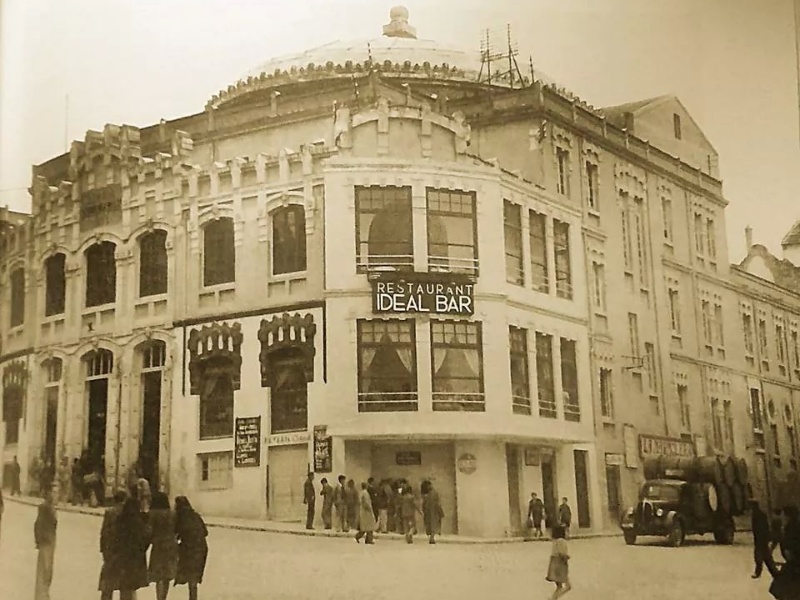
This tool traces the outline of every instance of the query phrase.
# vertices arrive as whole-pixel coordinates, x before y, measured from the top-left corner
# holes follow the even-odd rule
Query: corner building
[[[607,109],[593,108],[552,83],[486,77],[475,56],[417,37],[404,8],[394,8],[380,38],[337,43],[266,62],[210,100],[203,112],[144,128],[110,125],[73,143],[70,152],[33,167],[31,215],[0,213],[0,321],[4,481],[14,455],[21,461],[25,491],[37,491],[36,462],[81,458],[87,469],[103,474],[107,494],[123,483],[135,463],[154,484],[188,496],[205,513],[289,521],[303,518],[302,485],[309,468],[320,478],[407,478],[418,491],[422,478],[432,479],[442,497],[445,533],[490,537],[512,535],[524,529],[528,497],[536,491],[552,515],[561,496],[569,499],[576,527],[589,531],[615,528],[620,508],[635,499],[643,458],[654,452],[725,453],[747,445],[746,405],[733,392],[713,405],[726,422],[720,447],[704,443],[714,428],[702,382],[729,360],[739,339],[723,298],[734,297],[724,245],[724,206],[714,150],[676,99],[670,97]],[[712,336],[700,346],[694,331]]]

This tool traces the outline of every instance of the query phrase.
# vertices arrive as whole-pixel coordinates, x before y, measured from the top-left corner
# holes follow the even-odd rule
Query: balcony
[[[434,411],[449,412],[485,412],[485,397],[484,393],[470,393],[434,392],[432,406]]]
[[[417,392],[382,392],[364,393],[360,392],[358,395],[358,412],[412,412],[418,410],[418,396]]]
[[[429,255],[428,266],[429,272],[436,273],[456,273],[465,274],[470,276],[477,277],[479,269],[479,262],[477,258],[465,258],[446,256]]]
[[[361,273],[368,272],[409,272],[413,271],[413,255],[405,254],[390,255],[362,255],[357,257],[357,272]]]
[[[512,410],[514,414],[530,415],[532,414],[531,401],[529,397],[513,395],[512,398]]]

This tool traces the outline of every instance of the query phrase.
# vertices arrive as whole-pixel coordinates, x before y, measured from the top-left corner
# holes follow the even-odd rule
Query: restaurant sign
[[[663,456],[691,458],[695,456],[694,444],[690,441],[680,439],[651,436],[639,434],[639,450],[642,458]]]
[[[409,273],[402,275],[382,275],[371,280],[373,312],[378,313],[430,313],[435,314],[474,315],[474,285],[468,278],[450,274]]]

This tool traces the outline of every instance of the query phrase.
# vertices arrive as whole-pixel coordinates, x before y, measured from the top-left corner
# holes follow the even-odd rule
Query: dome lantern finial
[[[395,6],[390,11],[390,23],[383,26],[383,35],[389,37],[399,37],[416,39],[416,29],[408,24],[409,13],[406,7],[402,6]]]

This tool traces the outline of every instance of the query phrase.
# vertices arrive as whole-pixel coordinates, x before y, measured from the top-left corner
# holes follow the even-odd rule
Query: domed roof
[[[339,66],[364,64],[370,61],[379,67],[388,64],[401,66],[407,63],[413,68],[416,64],[423,68],[426,64],[430,68],[446,65],[449,69],[459,73],[462,79],[477,80],[481,65],[479,51],[471,53],[430,40],[417,39],[415,29],[408,24],[408,11],[403,7],[393,7],[390,13],[390,23],[383,27],[383,36],[374,38],[351,41],[336,41],[296,54],[271,59],[259,65],[244,75],[243,79],[250,77],[256,78],[264,74],[291,73],[302,69],[306,70],[311,63],[318,68],[328,65]]]

